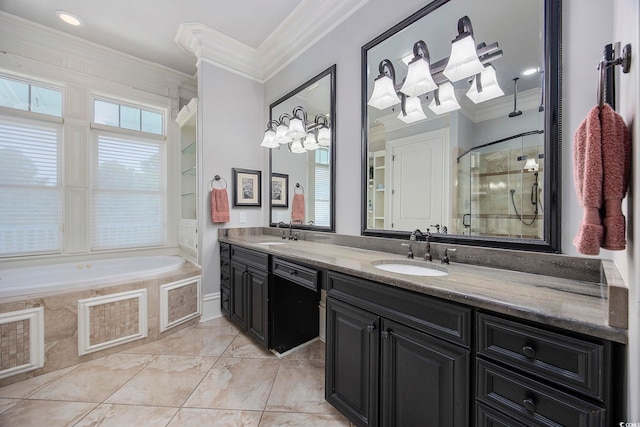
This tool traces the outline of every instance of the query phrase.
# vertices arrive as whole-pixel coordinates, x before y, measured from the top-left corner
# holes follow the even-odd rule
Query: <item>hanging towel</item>
[[[299,221],[300,223],[304,223],[305,213],[305,204],[304,195],[302,194],[295,193],[293,197],[292,205],[292,209],[291,220],[294,221]]]
[[[210,192],[211,214],[211,218],[213,223],[222,223],[229,222],[230,218],[229,209],[229,204],[227,192],[225,188],[221,189],[215,188]]]
[[[621,250],[625,248],[625,220],[621,210],[621,202],[626,193],[630,168],[630,144],[628,131],[621,117],[608,105],[593,107],[578,128],[574,137],[574,180],[578,201],[584,210],[580,226],[573,242],[579,253],[587,255],[598,255],[600,247],[612,250]]]

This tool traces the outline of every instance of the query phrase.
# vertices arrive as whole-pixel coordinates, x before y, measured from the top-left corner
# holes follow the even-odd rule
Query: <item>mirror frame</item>
[[[546,166],[544,172],[545,189],[544,193],[545,213],[543,220],[544,228],[544,239],[521,239],[480,236],[437,234],[432,235],[431,242],[480,246],[496,248],[544,252],[560,253],[561,231],[560,223],[561,217],[561,110],[561,97],[562,77],[561,72],[562,56],[562,19],[561,0],[544,0],[545,12],[544,22],[545,38],[544,54],[545,60],[544,87],[545,110],[544,114],[545,132],[544,145]],[[362,114],[361,201],[361,235],[402,239],[409,239],[411,231],[382,230],[367,228],[368,142],[368,133],[367,88],[369,83],[367,73],[367,51],[422,18],[433,12],[451,0],[435,0],[363,46],[361,50],[361,110]]]
[[[335,193],[336,161],[336,79],[336,63],[330,67],[275,101],[269,105],[269,121],[273,120],[273,110],[280,104],[325,77],[330,75],[330,114],[331,118],[330,123],[331,137],[330,152],[329,154],[330,160],[330,226],[321,226],[301,224],[292,224],[292,228],[304,230],[335,232],[335,214],[336,210],[335,203],[336,197]],[[269,157],[269,180],[267,183],[270,195],[271,183],[271,178],[273,173],[272,166],[272,152],[270,148]],[[269,197],[269,225],[276,228],[277,224],[273,222],[273,208],[271,202],[271,197]]]

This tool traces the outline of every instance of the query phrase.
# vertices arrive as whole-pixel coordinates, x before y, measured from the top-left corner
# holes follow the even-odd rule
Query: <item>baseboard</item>
[[[201,322],[213,319],[221,316],[221,295],[220,291],[215,293],[208,294],[203,296],[202,313]]]

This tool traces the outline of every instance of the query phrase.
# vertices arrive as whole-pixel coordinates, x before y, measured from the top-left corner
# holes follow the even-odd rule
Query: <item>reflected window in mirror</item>
[[[559,97],[561,0],[530,0],[524,3],[505,0],[436,0],[362,47],[363,168],[362,187],[362,234],[406,239],[416,229],[433,234],[432,241],[551,252],[559,252],[559,186],[560,166]],[[470,52],[459,55],[464,43]]]
[[[270,167],[271,182],[270,226],[276,226],[280,223],[291,224],[295,228],[323,231],[335,231],[335,134],[335,64],[290,92],[270,105],[270,121],[266,128],[262,146],[270,150]],[[289,197],[286,201],[282,197]]]

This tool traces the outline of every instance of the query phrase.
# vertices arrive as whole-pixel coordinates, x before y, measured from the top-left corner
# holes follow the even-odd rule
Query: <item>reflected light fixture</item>
[[[427,93],[434,90],[438,87],[431,74],[430,65],[430,55],[425,42],[421,40],[414,44],[413,49],[414,58],[408,64],[407,76],[400,91],[410,97],[416,97]]]
[[[317,141],[319,146],[326,147],[330,146],[331,140],[331,131],[328,124],[328,118],[322,115],[317,115],[315,119],[315,123],[316,127],[319,126],[318,133]]]
[[[298,154],[306,153],[306,149],[304,148],[300,139],[295,139],[291,144],[290,148],[291,152]]]
[[[470,89],[467,91],[466,95],[476,104],[496,98],[504,95],[503,91],[500,87],[498,83],[495,69],[492,64],[488,64],[481,73],[474,76]]]
[[[419,97],[408,97],[401,93],[402,103],[402,110],[397,117],[402,121],[408,124],[422,120],[427,118],[422,108],[421,102]]]
[[[277,148],[279,145],[279,143],[275,141],[276,133],[274,126],[278,126],[278,122],[272,120],[268,122],[267,128],[265,132],[263,140],[260,146],[267,148]]]
[[[291,120],[291,116],[289,114],[285,113],[279,117],[278,124],[276,128],[275,142],[279,144],[286,144],[290,143],[293,139],[287,135],[288,131],[288,126],[284,122],[285,119]]]
[[[530,157],[526,159],[526,162],[523,168],[523,171],[533,172],[537,172],[539,169],[539,165],[535,157]]]
[[[452,42],[451,54],[443,73],[452,83],[483,72],[484,67],[478,57],[475,41],[473,35],[473,30],[471,22],[468,16],[464,16],[458,20],[458,35]]]
[[[64,10],[58,10],[55,12],[57,17],[63,21],[68,24],[73,26],[80,27],[84,25],[83,21],[81,19],[69,12]]]
[[[331,140],[331,132],[327,118],[323,114],[318,114],[315,118],[313,122],[308,122],[306,110],[303,107],[299,106],[293,109],[292,115],[284,113],[280,116],[278,120],[272,120],[268,122],[261,145],[260,146],[267,148],[277,148],[282,144],[288,144],[289,150],[294,153],[302,153],[315,150],[321,147],[329,147]]]
[[[461,108],[455,97],[455,90],[451,82],[444,82],[434,93],[434,98],[430,104],[429,107],[433,112],[439,115],[456,110]]]
[[[305,124],[307,120],[307,116],[306,111],[301,107],[299,106],[293,109],[293,117],[291,118],[286,136],[295,140],[301,138],[306,137],[307,133],[305,128]]]
[[[373,92],[367,104],[375,108],[382,110],[400,103],[401,101],[396,92],[395,85],[395,70],[392,64],[388,59],[383,59],[379,65],[379,76],[375,79]]]
[[[538,72],[538,68],[536,67],[530,67],[532,68],[528,68],[522,71],[521,74],[523,76],[527,76],[532,75]]]
[[[304,142],[304,148],[308,151],[313,151],[319,148],[318,142],[317,142],[314,131],[310,131],[306,136]]]

